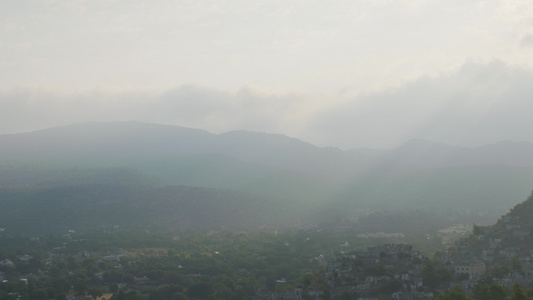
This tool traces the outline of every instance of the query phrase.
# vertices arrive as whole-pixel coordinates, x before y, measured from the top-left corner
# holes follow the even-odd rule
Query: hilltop
[[[428,141],[414,140],[390,150],[360,149],[344,150],[328,147],[318,147],[295,138],[277,134],[239,131],[217,134],[194,128],[135,122],[114,122],[110,123],[84,123],[24,133],[0,135],[0,188],[40,188],[97,184],[118,185],[139,185],[160,188],[166,186],[185,186],[236,192],[258,199],[268,207],[275,207],[282,203],[299,208],[295,211],[316,211],[312,217],[344,224],[352,224],[360,217],[379,210],[400,211],[442,212],[450,219],[485,223],[494,220],[528,194],[533,183],[533,144],[507,141],[476,148],[450,146]],[[389,231],[399,226],[392,224]]]

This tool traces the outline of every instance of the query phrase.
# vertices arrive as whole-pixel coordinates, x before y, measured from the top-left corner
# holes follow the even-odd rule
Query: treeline
[[[41,235],[62,233],[70,229],[80,231],[89,228],[96,228],[108,225],[118,225],[131,228],[143,228],[147,226],[165,227],[171,229],[181,228],[210,229],[220,229],[224,228],[237,230],[248,229],[258,229],[262,226],[287,226],[294,220],[291,215],[296,215],[295,208],[280,200],[267,200],[243,193],[225,190],[179,186],[155,187],[151,186],[133,185],[86,184],[88,185],[72,185],[37,188],[8,188],[0,189],[0,226],[7,231],[27,235]]]
[[[113,184],[91,183],[80,185],[66,185],[39,187],[18,187],[0,188],[0,227],[10,233],[28,236],[55,234],[64,233],[68,230],[85,231],[89,228],[103,228],[116,225],[126,228],[142,229],[148,226],[173,230],[195,229],[202,230],[256,230],[268,228],[277,229],[296,229],[321,228],[332,229],[356,228],[359,232],[420,233],[435,233],[440,229],[459,223],[467,223],[484,221],[471,214],[451,211],[438,214],[432,211],[416,210],[376,211],[354,210],[334,202],[326,206],[308,202],[307,199],[293,200],[278,198],[266,198],[243,192],[210,188],[182,186],[159,186],[127,184]]]
[[[158,185],[160,180],[154,176],[147,175],[135,169],[126,167],[98,168],[77,167],[63,168],[39,165],[21,164],[0,164],[0,188],[46,187],[97,184],[106,184],[110,185],[114,184],[143,185]]]

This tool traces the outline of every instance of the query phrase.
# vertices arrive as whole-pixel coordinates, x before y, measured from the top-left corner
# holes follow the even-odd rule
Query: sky
[[[473,147],[507,140],[532,142],[533,113],[533,0],[480,1],[460,0],[341,0],[330,1],[300,0],[191,0],[1,0],[0,5],[0,134],[17,133],[82,122],[137,121],[176,125],[204,129],[214,133],[242,130],[285,134],[318,145],[344,148],[393,148],[411,139],[423,139],[454,145]]]

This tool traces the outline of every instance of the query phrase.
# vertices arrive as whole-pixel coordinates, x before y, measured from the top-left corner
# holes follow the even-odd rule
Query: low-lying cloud
[[[526,114],[533,109],[533,104],[530,100],[533,95],[533,88],[530,83],[533,79],[533,71],[510,67],[500,62],[484,64],[470,62],[465,64],[455,72],[434,77],[424,77],[396,88],[348,99],[342,104],[317,113],[311,122],[313,130],[321,133],[323,142],[345,140],[344,147],[370,145],[376,147],[392,147],[412,138],[420,138],[452,144],[475,146],[507,139],[533,141],[529,133],[533,121]]]
[[[5,89],[0,91],[0,133],[13,133],[88,121],[128,121],[133,120],[184,126],[204,129],[214,132],[222,132],[239,129],[255,131],[282,133],[322,146],[387,148],[396,146],[410,139],[419,138],[451,144],[473,146],[496,142],[502,140],[533,141],[529,131],[533,126],[533,120],[530,116],[533,106],[531,99],[533,95],[533,71],[508,65],[496,61],[490,63],[468,62],[456,71],[436,76],[423,77],[396,87],[348,97],[336,95],[312,95],[301,93],[275,93],[247,86],[235,91],[230,91],[195,85],[184,85],[174,89],[160,92],[148,91],[131,91],[113,92],[105,91],[63,92],[33,88]]]
[[[523,47],[533,47],[533,34],[527,34],[523,36],[520,41],[520,46]]]

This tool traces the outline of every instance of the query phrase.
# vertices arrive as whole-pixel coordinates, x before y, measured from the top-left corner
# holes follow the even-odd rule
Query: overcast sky
[[[533,0],[481,1],[457,0],[349,0],[322,1],[272,0],[265,1],[225,0],[156,0],[1,0],[0,5],[0,133],[13,133],[88,121],[121,121],[134,120],[200,128],[216,133],[239,129],[286,134],[320,146],[390,148],[415,137],[454,145],[475,146],[506,140],[533,141]]]

